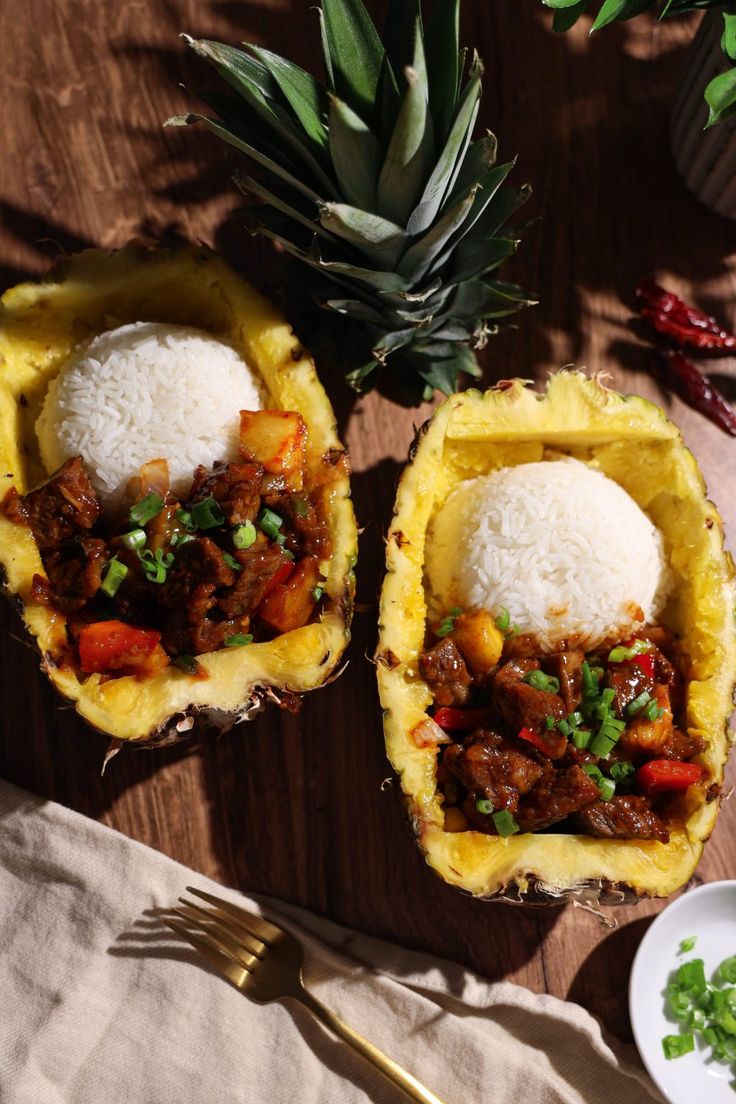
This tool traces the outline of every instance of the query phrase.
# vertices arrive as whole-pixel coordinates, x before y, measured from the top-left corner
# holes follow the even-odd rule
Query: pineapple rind
[[[316,464],[330,449],[341,450],[331,405],[316,375],[314,363],[278,312],[214,253],[204,248],[148,249],[134,243],[117,252],[86,251],[69,260],[62,275],[43,283],[26,283],[7,291],[0,301],[0,498],[12,484],[22,492],[44,477],[34,427],[48,384],[80,340],[124,322],[151,320],[197,326],[232,343],[263,379],[271,406],[301,411],[309,431],[308,462]],[[221,728],[252,712],[268,689],[302,692],[321,686],[336,666],[349,638],[357,534],[346,473],[334,483],[327,509],[333,553],[322,565],[327,599],[320,621],[263,643],[240,649],[224,649],[199,657],[210,677],[198,681],[172,668],[142,682],[130,676],[105,680],[94,674],[81,682],[69,666],[58,666],[52,658],[65,633],[63,616],[29,599],[33,574],[44,572],[31,532],[0,517],[0,563],[5,570],[7,592],[21,600],[25,623],[37,642],[48,677],[89,723],[121,741],[163,740],[191,727],[191,717],[200,712]]]
[[[565,896],[613,899],[668,895],[684,885],[694,870],[717,817],[719,800],[707,801],[705,787],[692,787],[683,806],[683,824],[666,845],[653,841],[599,840],[584,836],[524,833],[505,839],[472,831],[445,833],[441,796],[436,785],[437,750],[417,748],[410,734],[432,699],[417,671],[417,658],[423,646],[427,611],[423,580],[424,542],[432,513],[458,481],[496,467],[541,458],[545,449],[567,452],[591,463],[624,486],[662,530],[669,559],[676,576],[675,596],[662,617],[680,637],[691,664],[686,703],[687,727],[708,739],[708,747],[699,759],[716,781],[721,783],[729,745],[728,728],[736,670],[734,561],[724,549],[722,526],[692,454],[685,446],[677,429],[657,406],[639,397],[624,397],[577,372],[563,371],[551,376],[544,396],[513,380],[486,392],[469,391],[452,396],[439,407],[418,441],[413,458],[402,476],[387,542],[387,572],[381,595],[378,676],[388,756],[397,774],[426,861],[447,881],[477,896],[553,901]]]

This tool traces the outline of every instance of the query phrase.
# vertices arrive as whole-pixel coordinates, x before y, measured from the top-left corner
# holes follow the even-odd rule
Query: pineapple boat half
[[[87,251],[72,258],[47,282],[21,285],[5,293],[0,304],[0,557],[7,594],[17,601],[50,680],[90,724],[119,741],[164,743],[189,732],[198,717],[221,730],[256,713],[268,697],[292,705],[303,692],[322,686],[334,672],[349,638],[357,542],[346,453],[337,437],[334,415],[310,357],[275,309],[212,252],[203,248],[151,249],[132,243],[118,252]]]
[[[387,545],[387,571],[381,598],[377,672],[388,756],[398,775],[417,838],[430,866],[448,882],[478,897],[547,904],[570,897],[595,905],[670,894],[688,882],[716,821],[729,745],[729,723],[736,670],[733,561],[724,550],[721,522],[694,459],[673,423],[652,402],[616,393],[578,372],[564,371],[553,375],[543,395],[514,379],[484,393],[470,391],[450,397],[421,431],[400,484]]]

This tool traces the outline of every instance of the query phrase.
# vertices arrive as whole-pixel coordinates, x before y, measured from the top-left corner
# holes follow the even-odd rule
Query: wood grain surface
[[[627,1038],[626,973],[638,941],[662,902],[607,912],[619,925],[607,930],[596,917],[573,907],[537,910],[476,902],[445,886],[429,871],[410,839],[385,757],[371,655],[384,544],[397,477],[414,429],[429,410],[404,410],[377,393],[356,401],[335,373],[324,373],[354,465],[354,502],[363,533],[358,578],[358,608],[347,670],[337,683],[311,696],[297,718],[273,709],[221,738],[155,752],[125,751],[100,775],[105,742],[62,705],[42,677],[16,617],[4,608],[0,630],[0,774],[107,824],[222,882],[293,901],[350,926],[466,963],[491,979],[503,978],[582,1003],[619,1037]],[[525,215],[536,218],[507,273],[541,295],[541,302],[485,352],[486,382],[515,375],[543,380],[549,371],[569,362],[610,373],[614,385],[660,401],[683,428],[733,537],[736,532],[735,442],[660,390],[648,374],[648,352],[631,324],[633,287],[638,276],[652,271],[734,324],[736,226],[706,211],[679,183],[668,150],[668,110],[698,17],[660,24],[646,17],[588,39],[582,26],[565,38],[555,38],[537,0],[466,0],[462,40],[477,47],[487,64],[481,123],[497,132],[503,159],[518,153],[517,178],[535,186]],[[258,42],[309,66],[318,65],[318,23],[308,0],[5,0],[0,7],[0,124],[0,279],[4,285],[45,272],[54,256],[89,245],[118,246],[132,236],[199,239],[217,246],[254,281],[291,303],[270,249],[251,242],[240,225],[237,196],[228,181],[235,159],[202,132],[161,129],[162,120],[192,103],[180,87],[211,87],[213,79],[179,37],[184,30],[196,36]],[[696,879],[735,877],[736,808],[727,803]],[[736,392],[736,362],[722,359],[712,369],[733,397]],[[304,322],[317,346],[326,320]]]

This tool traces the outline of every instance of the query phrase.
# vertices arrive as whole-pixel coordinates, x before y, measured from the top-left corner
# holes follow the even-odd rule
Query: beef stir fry
[[[533,640],[509,635],[506,611],[496,621],[486,612],[467,614],[454,609],[435,629],[419,659],[419,672],[435,697],[432,722],[422,722],[413,733],[419,745],[439,744],[438,782],[443,793],[447,825],[507,836],[519,831],[571,831],[596,837],[668,841],[668,807],[676,795],[704,778],[703,768],[690,760],[705,749],[705,741],[678,728],[675,719],[682,709],[682,680],[674,662],[674,640],[665,629],[650,626],[628,641],[588,654],[574,647],[551,654],[535,654]],[[435,735],[426,740],[428,723]]]
[[[73,658],[82,673],[151,674],[172,662],[190,674],[204,673],[195,656],[224,647],[240,647],[305,625],[319,608],[323,590],[319,563],[330,554],[330,540],[322,506],[333,473],[343,456],[325,458],[322,472],[307,477],[305,424],[299,414],[277,410],[241,413],[240,460],[196,469],[189,491],[179,500],[169,491],[168,466],[162,459],[146,464],[131,485],[129,503],[112,522],[106,519],[81,457],[71,458],[44,483],[22,496],[12,487],[1,506],[7,518],[31,528],[47,577],[34,576],[34,596],[65,615]]]

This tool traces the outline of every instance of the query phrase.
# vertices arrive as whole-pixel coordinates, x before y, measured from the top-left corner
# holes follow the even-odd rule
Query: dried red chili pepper
[[[639,282],[636,289],[637,296],[642,302],[641,313],[657,331],[672,338],[680,344],[711,350],[736,350],[736,335],[724,330],[713,317],[688,304],[676,295],[647,278]]]
[[[736,413],[722,394],[696,366],[678,350],[661,351],[657,363],[663,383],[676,393],[687,403],[732,436],[736,436]]]

